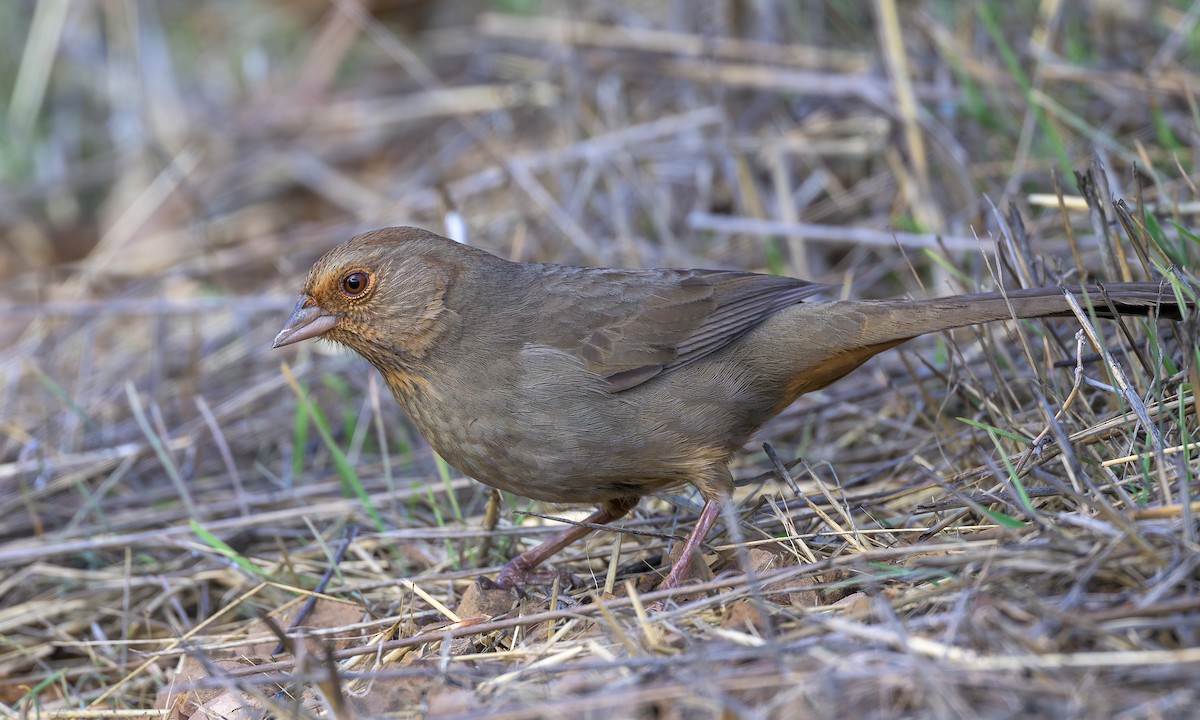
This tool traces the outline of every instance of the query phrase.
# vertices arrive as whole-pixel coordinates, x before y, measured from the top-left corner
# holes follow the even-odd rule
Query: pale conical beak
[[[322,335],[333,328],[339,320],[338,316],[330,314],[317,304],[310,295],[301,295],[293,311],[274,341],[273,347],[277,348]]]

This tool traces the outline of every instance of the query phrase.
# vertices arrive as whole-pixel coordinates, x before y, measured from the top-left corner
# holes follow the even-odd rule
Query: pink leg
[[[536,576],[531,571],[547,559],[575,541],[594,531],[594,528],[580,525],[570,527],[552,536],[541,544],[521,553],[504,565],[496,580],[497,585],[507,588],[526,583]],[[627,514],[637,503],[637,497],[606,502],[600,508],[584,519],[583,523],[594,525],[607,524]]]
[[[679,558],[668,575],[660,585],[658,589],[669,589],[679,587],[687,576],[692,560],[715,522],[721,513],[722,507],[721,500],[707,500],[692,532],[688,537]]]

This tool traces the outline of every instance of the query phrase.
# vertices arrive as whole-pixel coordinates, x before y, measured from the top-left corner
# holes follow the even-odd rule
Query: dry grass
[[[1191,294],[1197,247],[1197,4],[1184,2],[649,2],[597,0],[560,13],[556,4],[324,0],[223,3],[26,1],[0,5],[0,95],[6,99],[0,165],[0,713],[31,717],[242,717],[269,705],[277,715],[523,717],[1194,717],[1200,702],[1200,580],[1196,321],[996,325],[913,342],[791,409],[761,433],[792,466],[795,488],[774,479],[763,451],[749,447],[734,471],[751,481],[710,543],[711,579],[647,615],[668,548],[695,520],[695,497],[645,500],[618,532],[600,532],[558,558],[585,586],[530,589],[521,599],[463,598],[475,579],[555,528],[522,498],[504,498],[495,530],[485,530],[489,492],[433,459],[367,365],[341,354],[269,351],[309,262],[359,229],[407,223],[454,234],[516,259],[611,265],[736,266],[844,283],[857,295],[936,294],[990,286],[1169,276]],[[287,630],[306,599],[305,631]]]

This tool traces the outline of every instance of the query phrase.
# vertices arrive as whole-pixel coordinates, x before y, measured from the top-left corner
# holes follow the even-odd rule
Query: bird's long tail
[[[885,310],[883,315],[893,327],[891,332],[885,331],[878,340],[907,339],[920,335],[968,325],[1015,318],[1023,319],[1074,315],[1062,288],[1049,287],[963,295],[908,302]],[[1089,304],[1097,317],[1108,318],[1125,315],[1152,315],[1168,319],[1180,319],[1185,313],[1169,285],[1153,283],[1114,283],[1101,286],[1066,287],[1085,313],[1089,315]],[[874,303],[866,302],[863,309]]]
[[[922,300],[855,301],[802,304],[789,313],[780,313],[773,322],[793,326],[781,332],[763,333],[760,347],[780,340],[777,348],[768,348],[765,354],[781,360],[764,364],[763,372],[776,372],[787,390],[776,408],[781,410],[802,394],[823,387],[845,375],[875,355],[920,335],[976,324],[1002,320],[1074,315],[1062,288],[1052,287],[954,296]],[[1122,315],[1147,315],[1179,320],[1192,306],[1181,306],[1170,286],[1153,283],[1113,283],[1105,286],[1067,287],[1086,314],[1090,307],[1097,316],[1109,318]]]

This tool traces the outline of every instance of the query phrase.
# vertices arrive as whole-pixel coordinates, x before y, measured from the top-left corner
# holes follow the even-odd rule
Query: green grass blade
[[[336,443],[323,416],[312,402],[309,396],[299,385],[289,367],[285,362],[282,367],[282,371],[287,381],[330,452],[335,470],[344,487],[349,489],[362,505],[377,531],[384,532],[387,528],[378,510],[371,501],[356,472],[343,451]]]

